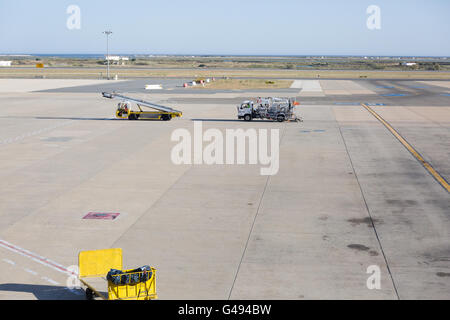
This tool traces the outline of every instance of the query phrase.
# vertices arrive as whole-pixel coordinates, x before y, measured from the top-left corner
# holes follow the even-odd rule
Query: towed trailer
[[[120,278],[115,283],[108,278],[107,274],[111,269],[122,270],[123,267],[122,248],[113,248],[107,249],[84,251],[79,252],[79,273],[78,278],[85,289],[86,299],[91,300],[98,298],[105,300],[148,300],[157,299],[156,286],[156,269],[151,267],[149,271],[133,272],[135,270],[124,270],[125,273],[115,276]],[[123,277],[139,279],[136,283],[129,281],[122,281],[127,279]]]
[[[182,117],[182,112],[169,107],[142,100],[129,97],[120,94],[114,93],[102,92],[102,96],[109,99],[118,99],[122,100],[118,103],[116,111],[116,118],[132,120],[145,119],[162,120],[166,121],[170,120],[175,117]],[[145,111],[141,108],[144,107],[155,109],[152,111]],[[133,103],[136,104],[139,110],[133,110]]]
[[[243,119],[246,121],[250,121],[254,119],[267,119],[280,122],[289,121],[301,122],[303,120],[295,115],[294,111],[294,107],[300,104],[292,98],[283,98],[270,97],[266,98],[259,98],[255,101],[249,100],[243,102],[237,107],[238,115],[238,119]]]

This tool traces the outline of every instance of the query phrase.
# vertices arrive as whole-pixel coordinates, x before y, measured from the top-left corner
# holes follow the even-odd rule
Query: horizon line
[[[141,55],[152,56],[187,56],[202,57],[206,56],[229,57],[388,57],[399,58],[403,57],[412,58],[450,58],[450,56],[442,55],[389,55],[385,54],[381,55],[357,54],[237,54],[215,53],[208,54],[206,53],[201,54],[197,53],[135,53],[119,52],[117,53],[111,53],[108,55],[122,55],[137,56]],[[106,53],[58,53],[0,53],[0,56],[46,56],[79,55],[106,56]]]

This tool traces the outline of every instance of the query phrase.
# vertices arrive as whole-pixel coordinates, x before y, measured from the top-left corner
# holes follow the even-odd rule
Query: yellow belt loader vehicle
[[[143,119],[164,120],[170,120],[174,117],[182,117],[182,112],[169,107],[160,105],[150,102],[129,97],[115,93],[102,92],[103,97],[111,99],[118,99],[122,100],[118,104],[116,111],[116,117],[119,118],[133,120]],[[152,111],[144,110],[141,107],[145,107],[153,109]],[[138,110],[133,108],[133,103],[137,105]]]

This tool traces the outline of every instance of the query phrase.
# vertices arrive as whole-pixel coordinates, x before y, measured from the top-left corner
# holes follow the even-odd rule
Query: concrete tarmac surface
[[[45,80],[26,80],[13,80],[0,91],[0,299],[85,299],[83,290],[67,288],[73,281],[67,269],[77,265],[79,251],[109,248],[123,248],[125,269],[149,264],[157,269],[157,292],[160,299],[450,299],[450,194],[382,123],[360,104],[367,104],[396,130],[446,181],[450,181],[450,112],[449,81],[345,80],[298,80],[292,88],[278,91],[195,91],[181,87],[184,79],[166,81],[163,91],[146,92],[141,80],[71,83],[67,86]],[[261,164],[175,164],[170,157],[176,143],[170,139],[174,130],[183,128],[194,134],[194,121],[201,121],[204,130],[217,129],[225,135],[227,129],[278,129],[280,134],[279,153],[279,171],[274,175],[260,175]],[[303,118],[303,123],[260,121],[237,121],[236,104],[243,99],[263,95],[298,96],[297,114]],[[170,106],[183,112],[183,117],[167,121],[127,121],[113,118],[117,101],[101,98],[101,91],[107,89]],[[82,219],[89,212],[120,213],[115,220]],[[320,94],[301,94],[303,87]],[[379,270],[379,284],[371,282]]]

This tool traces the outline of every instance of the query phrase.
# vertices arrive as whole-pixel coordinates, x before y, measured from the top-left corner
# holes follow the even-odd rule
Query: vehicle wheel
[[[279,122],[283,122],[285,119],[284,115],[278,115],[277,118],[278,123]]]
[[[172,116],[169,114],[165,115],[165,116],[164,120],[167,121],[171,120]]]
[[[129,120],[136,120],[137,118],[135,114],[130,114],[128,117]]]
[[[89,289],[91,288],[86,288],[85,292],[86,296],[86,300],[93,300],[95,295],[93,291],[94,290]]]
[[[248,114],[244,116],[244,120],[247,121],[251,121],[252,119],[251,115]]]

